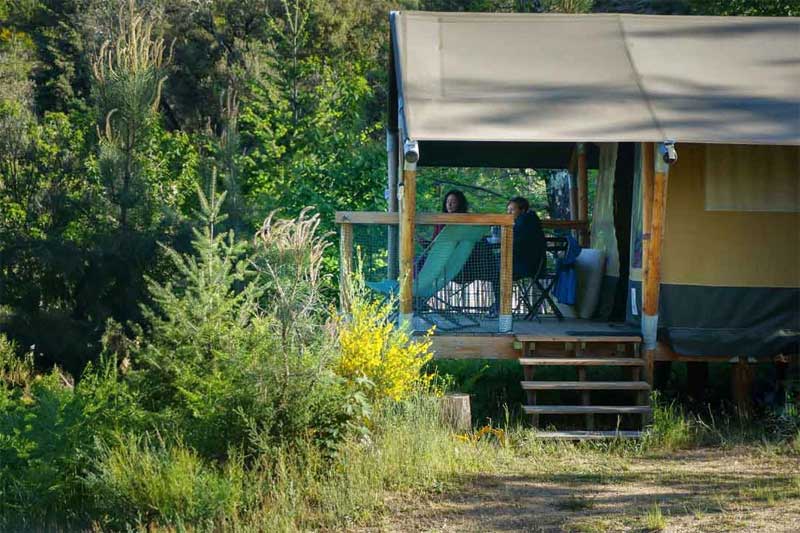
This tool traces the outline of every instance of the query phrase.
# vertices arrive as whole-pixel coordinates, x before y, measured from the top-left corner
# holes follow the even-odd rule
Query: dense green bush
[[[118,379],[116,366],[110,362],[88,367],[81,382],[74,384],[72,378],[57,368],[44,375],[35,374],[31,356],[19,360],[11,344],[0,337],[0,526],[6,519],[19,520],[24,524],[30,520],[79,520],[84,517],[87,493],[81,479],[86,467],[97,451],[97,443],[105,440],[120,428],[136,429],[142,427],[142,413],[129,386]]]
[[[366,436],[365,422],[372,409],[365,396],[332,370],[338,354],[337,333],[320,296],[325,279],[321,266],[327,236],[318,231],[319,219],[305,211],[294,220],[267,219],[252,246],[236,240],[232,232],[217,232],[225,217],[220,212],[225,195],[217,196],[212,184],[209,198],[200,193],[202,229],[195,231],[192,255],[165,249],[177,273],[169,283],[148,282],[153,304],[143,309],[144,327],[130,325],[133,335],[111,320],[103,337],[103,356],[99,365],[89,365],[77,383],[57,367],[43,376],[35,372],[31,355],[20,359],[13,344],[0,337],[0,518],[13,528],[52,523],[79,525],[94,521],[114,528],[132,524],[209,524],[252,508],[253,500],[269,498],[273,467],[288,458],[316,458],[321,473],[326,463],[339,456],[350,435]]]

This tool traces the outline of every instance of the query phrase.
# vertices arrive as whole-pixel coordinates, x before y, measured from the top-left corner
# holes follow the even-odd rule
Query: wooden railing
[[[416,213],[415,222],[422,225],[439,224],[453,224],[503,226],[513,226],[513,220],[511,215],[490,213],[486,214],[480,213],[453,214],[445,213]],[[362,224],[395,225],[399,224],[399,217],[397,213],[379,212],[365,212],[344,211],[335,213],[335,222],[339,224]],[[543,229],[573,229],[581,231],[587,231],[589,227],[589,221],[545,219],[541,221]]]
[[[510,317],[512,308],[513,232],[514,221],[512,215],[492,213],[460,213],[456,214],[442,213],[415,213],[414,225],[460,225],[497,226],[501,227],[500,244],[500,290],[499,315]],[[353,225],[387,225],[393,227],[400,224],[399,213],[377,212],[361,212],[347,211],[335,213],[335,222],[340,224],[341,237],[340,242],[340,274],[342,281],[351,274],[353,266]],[[588,231],[588,223],[584,221],[554,220],[545,220],[541,222],[544,229],[577,230],[582,233]],[[410,279],[412,275],[409,268],[404,272],[396,250],[389,250],[389,264],[400,266],[395,272],[397,278],[401,279],[406,276]],[[347,306],[344,292],[341,296],[343,308]]]

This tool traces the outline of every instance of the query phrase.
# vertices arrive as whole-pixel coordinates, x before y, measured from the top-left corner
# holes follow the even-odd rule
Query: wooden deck
[[[517,359],[520,355],[519,346],[515,346],[515,342],[522,340],[536,342],[585,342],[597,338],[610,340],[617,337],[623,342],[639,335],[638,331],[629,325],[577,319],[566,319],[562,321],[547,317],[537,321],[514,320],[512,333],[498,333],[497,320],[480,320],[478,325],[466,327],[457,330],[449,331],[437,328],[434,332],[432,348],[436,358],[466,359],[471,358],[504,359]],[[426,323],[416,318],[415,329],[424,330]]]
[[[512,337],[521,335],[543,337],[556,337],[560,340],[566,336],[590,336],[639,335],[639,331],[633,326],[626,324],[615,324],[602,321],[597,321],[569,318],[559,321],[555,318],[545,317],[539,321],[535,320],[531,321],[517,319],[513,320],[513,331],[506,333],[498,333],[498,319],[479,319],[477,326],[467,325],[468,321],[459,319],[465,326],[454,330],[447,330],[437,326],[434,336],[491,336]],[[415,330],[422,331],[429,328],[432,324],[415,317]],[[451,325],[442,320],[434,318],[433,322],[442,323],[445,327]]]

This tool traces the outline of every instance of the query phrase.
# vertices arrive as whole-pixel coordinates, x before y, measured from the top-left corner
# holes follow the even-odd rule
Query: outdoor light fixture
[[[677,161],[678,157],[677,152],[675,148],[675,140],[666,140],[660,147],[660,151],[664,162],[669,165],[673,164]]]
[[[408,139],[404,143],[404,158],[406,162],[414,164],[419,160],[419,149],[418,142]]]

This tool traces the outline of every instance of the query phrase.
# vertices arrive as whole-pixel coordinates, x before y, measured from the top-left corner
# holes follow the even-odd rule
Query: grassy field
[[[580,446],[561,445],[514,458],[489,472],[463,478],[460,486],[439,494],[420,496],[394,494],[387,499],[388,518],[365,531],[714,531],[800,531],[800,458],[761,445],[705,448],[645,456],[623,454]]]
[[[667,452],[635,450],[636,445],[543,444],[530,440],[480,473],[462,476],[438,493],[416,494],[390,494],[385,499],[386,510],[381,521],[359,531],[574,531],[579,532],[634,531],[800,531],[800,453],[791,446],[761,443],[723,443]]]
[[[457,439],[460,445],[481,446],[482,463],[460,471],[457,466],[442,472],[444,482],[420,490],[386,491],[380,511],[355,531],[564,531],[587,532],[633,531],[800,531],[800,433],[795,417],[771,420],[766,416],[750,419],[735,417],[706,421],[656,397],[653,424],[641,440],[572,443],[538,440],[530,429],[518,425],[474,432]]]

